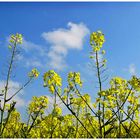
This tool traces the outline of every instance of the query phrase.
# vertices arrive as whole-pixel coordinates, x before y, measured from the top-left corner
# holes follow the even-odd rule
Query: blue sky
[[[82,79],[84,80],[83,93],[90,93],[93,101],[95,98],[97,89],[95,88],[96,80],[94,73],[88,66],[91,61],[89,58],[89,53],[91,49],[89,43],[89,36],[92,31],[102,30],[105,35],[106,41],[103,47],[106,51],[107,64],[108,70],[108,75],[113,76],[120,76],[124,78],[129,79],[133,73],[139,76],[140,63],[139,59],[140,45],[140,3],[136,2],[135,3],[129,2],[87,2],[82,3],[78,2],[71,3],[67,2],[55,2],[51,3],[47,2],[39,3],[29,3],[16,2],[10,3],[0,2],[0,56],[1,78],[0,87],[3,84],[5,77],[3,73],[6,68],[5,64],[9,56],[7,45],[7,39],[9,35],[17,32],[23,34],[24,38],[24,42],[20,49],[21,52],[14,73],[17,76],[12,78],[11,84],[16,87],[20,87],[20,85],[26,81],[28,72],[35,67],[39,69],[40,73],[40,77],[31,84],[15,99],[19,101],[18,109],[22,112],[24,112],[27,105],[32,96],[37,96],[44,95],[51,96],[46,89],[43,88],[43,83],[42,76],[44,72],[50,69],[54,69],[62,76],[64,85],[66,85],[66,76],[69,71],[80,71]]]

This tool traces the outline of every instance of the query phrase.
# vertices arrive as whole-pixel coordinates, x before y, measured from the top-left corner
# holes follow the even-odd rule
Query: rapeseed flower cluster
[[[53,94],[55,92],[55,88],[57,87],[59,92],[61,89],[60,87],[62,86],[62,80],[60,76],[53,70],[49,70],[49,71],[45,73],[43,77],[44,83],[44,87],[48,87],[50,92]]]
[[[140,79],[135,76],[134,75],[130,81],[129,79],[129,83],[133,88],[134,90],[139,91],[140,91]]]
[[[33,78],[37,78],[39,75],[39,71],[35,68],[31,70],[32,71],[28,73],[28,76],[32,78],[35,77]]]
[[[96,31],[98,32],[93,32],[90,36],[90,43],[93,48],[94,52],[99,51],[100,51],[100,48],[101,50],[103,43],[104,45],[105,39],[104,34],[100,31]]]
[[[18,44],[22,44],[23,40],[22,34],[17,33],[10,36],[10,43],[15,44],[15,43]]]
[[[80,73],[78,72],[71,72],[68,74],[68,78],[67,78],[69,86],[72,87],[74,87],[75,84],[79,85],[81,88],[82,84],[81,77],[80,78]]]
[[[41,96],[39,97],[33,96],[32,101],[29,105],[28,109],[30,113],[35,113],[39,111],[43,113],[44,112],[44,108],[45,110],[48,106],[48,98],[45,96]]]

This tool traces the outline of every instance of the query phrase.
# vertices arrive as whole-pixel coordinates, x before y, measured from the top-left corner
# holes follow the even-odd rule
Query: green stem
[[[30,129],[26,128],[28,129],[26,135],[27,136],[30,132],[31,130],[34,126],[34,124],[40,112],[43,107],[44,106],[41,106],[34,119],[33,120],[33,121],[30,127],[28,128]]]
[[[97,68],[96,66],[97,70],[97,74],[99,86],[99,90],[101,93],[102,89],[102,85],[100,73],[100,70],[98,57],[98,53],[96,50],[96,64]],[[101,114],[98,115],[99,123],[100,137],[102,138],[102,127],[100,126],[102,126],[101,123],[102,122],[101,118]],[[99,101],[98,110],[101,111],[101,105]],[[103,125],[104,126],[104,105],[103,106]],[[106,127],[103,127],[104,130],[104,134],[105,133],[105,128]],[[99,95],[100,100],[101,99],[101,95]],[[104,137],[106,135],[103,135],[103,136]]]
[[[83,97],[77,87],[75,83],[74,82],[76,90],[78,93],[78,94],[86,104],[88,107],[92,112],[95,116],[95,117],[99,117],[98,116],[88,103]]]
[[[114,114],[108,119],[104,125],[110,124],[108,123],[112,120],[110,119],[114,119],[112,118],[121,110],[119,109],[123,109],[122,108],[126,102],[129,96],[130,95],[133,88],[131,87],[127,96],[124,101],[121,105],[115,113],[114,111]],[[103,125],[102,127],[104,127]]]
[[[54,86],[55,92],[56,92],[58,96],[61,100],[63,103],[72,114],[72,115],[76,116],[75,117],[83,127],[88,133],[89,134],[91,138],[93,138],[92,134],[91,134],[81,121],[76,115],[74,111],[73,113],[73,110],[69,107],[70,106],[66,104],[60,95],[57,91],[55,87]]]
[[[12,53],[11,59],[8,70],[7,76],[5,89],[4,96],[4,100],[3,107],[1,113],[1,122],[0,120],[1,124],[0,131],[0,136],[3,134],[1,133],[3,128],[3,120],[5,108],[7,94],[9,82],[11,72],[12,68],[12,65],[13,63],[16,50],[16,43],[15,41],[14,47]]]

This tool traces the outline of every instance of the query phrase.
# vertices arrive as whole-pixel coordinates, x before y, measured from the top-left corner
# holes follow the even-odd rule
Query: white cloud
[[[39,45],[36,44],[31,42],[24,39],[23,40],[23,45],[22,43],[21,47],[24,51],[25,55],[24,53],[24,56],[20,54],[18,57],[18,60],[24,62],[24,65],[22,66],[29,67],[33,67],[42,68],[44,67],[44,63],[47,63],[45,62],[47,55],[47,47],[46,47]]]
[[[85,36],[89,33],[89,30],[83,23],[77,24],[70,22],[69,22],[67,26],[69,27],[67,29],[61,28],[58,29],[53,31],[47,32],[42,33],[42,37],[49,43],[51,44],[51,48],[50,46],[49,50],[47,46],[43,46],[39,44],[34,43],[30,41],[27,41],[24,37],[23,39],[23,43],[20,48],[22,48],[24,51],[18,55],[16,59],[18,60],[20,64],[24,64],[22,66],[26,67],[30,67],[32,68],[34,67],[43,69],[47,67],[50,69],[52,69],[63,70],[66,66],[67,68],[66,60],[65,60],[69,50],[82,50]]]
[[[84,24],[80,23],[81,24],[77,24],[70,22],[69,22],[67,26],[68,26],[68,29],[63,29],[61,28],[51,32],[44,32],[42,35],[43,38],[51,44],[50,51],[49,49],[48,56],[50,60],[49,65],[50,63],[51,68],[59,70],[62,70],[65,66],[66,68],[66,62],[64,61],[66,56],[68,53],[68,51],[73,49],[80,50],[83,48],[84,38],[89,32],[89,30]]]
[[[64,59],[61,55],[57,55],[54,51],[50,51],[48,54],[48,57],[51,58],[51,62],[49,62],[50,67],[58,70],[61,70],[66,67],[66,65]]]
[[[9,81],[8,91],[7,98],[7,99],[13,95],[21,86],[20,83],[12,81]],[[15,102],[16,100],[16,106],[17,108],[22,107],[25,105],[25,102],[23,98],[22,97],[23,92],[24,94],[23,90],[21,91],[17,94],[17,95],[13,97],[12,101],[7,102],[10,103],[14,100]],[[5,83],[7,82],[3,81],[0,81],[0,88],[2,91],[5,87]]]
[[[28,59],[24,58],[26,68],[27,67],[37,67],[35,68],[41,67],[42,68],[44,66],[39,59],[35,58],[26,58]]]
[[[129,73],[132,75],[136,75],[136,68],[134,64],[130,64],[129,67]]]
[[[46,55],[45,51],[45,47],[41,46],[42,45],[38,45],[36,44],[31,42],[24,39],[23,40],[22,48],[27,52],[32,52],[30,51],[35,52],[41,56],[42,56]]]
[[[16,58],[18,61],[22,61],[23,60],[23,56],[19,54],[18,54]]]

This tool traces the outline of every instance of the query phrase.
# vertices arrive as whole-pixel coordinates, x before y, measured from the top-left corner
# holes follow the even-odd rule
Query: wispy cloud
[[[136,75],[136,68],[135,64],[131,64],[129,65],[129,69],[128,69],[130,74],[132,75]]]
[[[54,31],[50,32],[44,32],[42,35],[43,38],[51,44],[51,46],[48,53],[48,56],[50,60],[49,64],[51,68],[59,70],[61,70],[67,66],[66,61],[65,63],[65,58],[68,53],[69,50],[81,50],[83,47],[84,40],[85,36],[89,33],[89,29],[83,23],[77,24],[70,22],[69,22],[67,26],[68,26],[68,29],[60,28]]]
[[[47,59],[46,60],[47,56],[47,47],[40,45],[34,43],[29,41],[25,40],[25,37],[23,40],[23,45],[22,43],[21,47],[24,51],[24,56],[20,54],[18,57],[18,61],[19,60],[24,62],[24,66],[27,67],[33,67],[42,68],[44,67],[44,63],[47,63],[45,62]]]
[[[25,40],[25,37],[23,40],[23,44],[22,45],[23,49],[27,52],[32,52],[30,51],[35,52],[39,55],[42,56],[46,55],[46,47],[39,45],[29,41]]]
[[[31,68],[35,67],[43,69],[47,67],[50,69],[61,70],[62,70],[67,67],[66,58],[66,57],[70,50],[81,50],[83,49],[83,45],[85,40],[85,36],[89,33],[89,29],[87,28],[85,24],[81,23],[77,24],[70,22],[67,25],[68,29],[60,28],[53,31],[47,32],[42,33],[41,35],[49,44],[50,42],[50,47],[44,46],[43,45],[34,43],[23,38],[23,43],[21,46],[23,53],[22,53],[17,56],[17,60],[21,63],[19,64],[25,64],[22,66],[27,67],[31,67]]]
[[[32,58],[24,58],[25,65],[23,66],[30,67],[43,68],[44,65],[43,64],[39,58],[34,58],[36,57]]]
[[[9,81],[8,91],[7,98],[11,97],[21,86],[20,83],[13,81]],[[22,107],[25,105],[25,102],[23,98],[22,99],[22,94],[25,92],[23,90],[19,92],[20,93],[13,97],[14,98],[10,101],[9,102],[10,104],[13,100],[16,101],[16,106],[17,108]],[[6,82],[4,81],[0,81],[0,89],[4,89],[5,85]]]

